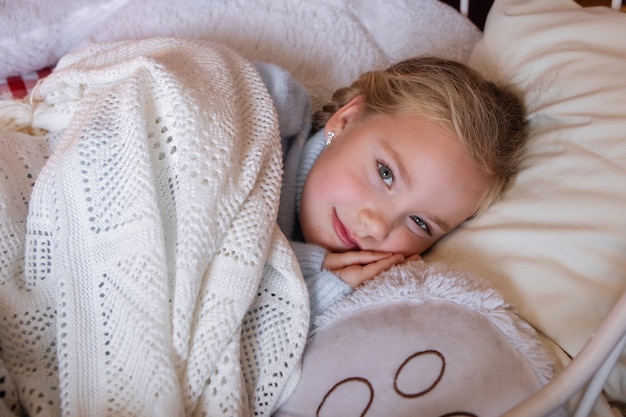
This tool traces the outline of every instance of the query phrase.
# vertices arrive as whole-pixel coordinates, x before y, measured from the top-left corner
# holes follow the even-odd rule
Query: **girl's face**
[[[335,113],[326,126],[326,132],[333,131],[337,134],[333,141],[318,158],[306,179],[301,202],[300,221],[305,240],[334,252],[365,250],[400,253],[406,256],[423,252],[444,235],[469,218],[476,210],[487,191],[488,183],[465,153],[455,135],[432,123],[406,115],[378,115],[359,121],[361,97],[358,97]]]

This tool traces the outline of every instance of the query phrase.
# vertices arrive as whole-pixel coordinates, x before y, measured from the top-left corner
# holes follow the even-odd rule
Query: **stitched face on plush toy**
[[[409,399],[421,397],[435,389],[444,376],[446,367],[445,355],[436,350],[431,349],[417,352],[406,358],[394,373],[393,390],[398,396],[399,402],[402,398]],[[366,378],[357,376],[346,378],[334,385],[324,396],[316,411],[316,417],[323,417],[340,414],[346,417],[357,416],[363,417],[367,416],[371,406],[376,398],[376,390],[373,383]],[[444,413],[441,417],[478,417],[474,413],[462,411]],[[343,407],[346,397],[351,398],[352,403],[349,410]]]
[[[318,329],[305,351],[301,378],[295,391],[273,417],[356,417],[360,416],[411,417],[480,417],[498,416],[536,390],[539,386],[535,373],[526,360],[491,321],[484,315],[456,302],[445,302],[429,299],[417,303],[394,300],[380,304],[364,295],[366,290],[378,285],[388,284],[388,280],[380,277],[359,290],[359,295],[343,305],[343,309],[355,309],[334,316],[333,321]],[[469,287],[463,284],[455,290],[449,286],[452,277],[441,275],[432,288],[420,285],[420,294],[436,291],[435,299],[461,288],[464,295]],[[398,287],[399,295],[406,297],[405,291],[418,291],[408,285],[417,278],[407,275],[407,283]],[[407,266],[390,270],[386,276],[404,271]],[[369,300],[374,304],[362,305]]]

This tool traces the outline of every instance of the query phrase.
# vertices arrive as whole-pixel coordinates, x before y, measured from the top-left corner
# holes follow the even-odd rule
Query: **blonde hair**
[[[408,113],[436,123],[452,132],[457,136],[471,159],[488,180],[490,187],[476,214],[480,212],[501,197],[519,170],[527,135],[527,125],[523,103],[511,88],[496,85],[468,66],[459,62],[436,57],[419,57],[400,62],[383,71],[373,71],[362,74],[350,87],[341,88],[334,93],[330,102],[313,115],[313,131],[322,129],[333,113],[358,95],[364,95],[363,115]]]

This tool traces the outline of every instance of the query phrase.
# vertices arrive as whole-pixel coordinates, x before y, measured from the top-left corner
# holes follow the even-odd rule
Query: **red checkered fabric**
[[[4,79],[0,79],[0,99],[22,98],[29,94],[38,81],[46,76],[51,72],[52,68],[45,68],[38,71],[18,76],[14,76]]]

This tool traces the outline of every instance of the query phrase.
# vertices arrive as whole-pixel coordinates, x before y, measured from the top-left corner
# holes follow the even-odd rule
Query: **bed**
[[[395,415],[626,416],[626,257],[626,78],[626,18],[616,1],[611,7],[582,7],[571,0],[467,2],[423,0],[259,1],[69,0],[44,5],[34,1],[4,1],[0,9],[0,124],[3,134],[0,287],[0,412],[6,416],[109,415],[145,416],[202,415],[325,415],[341,384],[328,386],[329,381],[349,381],[340,372],[350,365],[356,388],[343,392],[334,415]],[[58,199],[72,200],[64,189],[79,188],[74,178],[94,166],[105,167],[93,175],[105,185],[111,166],[64,139],[69,130],[77,138],[107,113],[126,90],[109,95],[107,107],[77,108],[84,91],[52,83],[55,72],[66,83],[74,64],[91,55],[130,45],[148,53],[163,44],[180,47],[182,57],[194,60],[197,42],[217,44],[211,55],[229,63],[231,71],[220,83],[256,86],[248,61],[265,62],[283,67],[310,92],[312,108],[320,107],[335,89],[348,84],[359,74],[414,55],[433,54],[466,62],[493,80],[511,82],[523,92],[532,128],[526,164],[504,199],[439,242],[414,266],[389,271],[329,310],[311,339],[306,333],[306,295],[287,245],[270,222],[259,224],[252,238],[233,225],[242,213],[259,212],[276,177],[263,161],[277,161],[266,94],[257,90],[249,97],[251,111],[237,118],[243,125],[210,130],[211,137],[233,138],[240,127],[261,138],[253,152],[234,153],[245,166],[254,165],[256,177],[238,171],[248,197],[227,222],[200,215],[192,200],[213,185],[201,160],[214,157],[199,144],[172,146],[172,132],[181,132],[175,115],[186,107],[185,96],[165,96],[170,111],[155,118],[153,106],[135,104],[124,107],[128,114],[151,114],[146,130],[158,146],[149,151],[159,191],[153,209],[159,221],[183,216],[194,217],[176,232],[176,246],[161,235],[139,236],[135,215],[113,224],[126,206],[109,205],[97,222],[89,218],[77,228],[64,227]],[[384,363],[392,339],[397,347],[421,342],[442,331],[423,326],[424,321],[451,328],[484,329],[475,340],[455,332],[433,344],[462,340],[455,352],[466,374],[458,374],[448,386],[398,398],[400,390],[385,392],[374,383],[385,370],[377,369],[364,378],[363,364]],[[107,258],[113,238],[82,254],[75,243],[116,225],[126,232],[123,251],[141,253],[141,262]],[[140,205],[150,180],[138,187],[124,176],[128,165],[117,171],[114,201]],[[497,379],[544,366],[535,356],[538,344],[549,355],[554,372],[544,381],[531,371],[525,379]],[[201,101],[207,92],[234,116],[239,98],[200,88],[189,96]],[[64,150],[76,147],[74,165],[47,153],[44,137]],[[183,170],[197,180],[186,189],[188,198],[163,203],[183,181]],[[35,114],[32,93],[36,87],[57,101]],[[228,202],[214,208],[222,214],[234,209],[236,196],[211,187]],[[489,365],[499,353],[520,363],[507,369]],[[215,83],[204,74],[181,72],[186,83]],[[216,117],[201,113],[193,132],[203,132]],[[439,354],[424,347],[417,358],[439,361]],[[99,275],[98,281],[75,283],[70,277],[88,275]],[[87,202],[102,197],[81,184]],[[115,274],[144,280],[125,283],[111,278]],[[251,243],[240,254],[234,244],[239,238]],[[233,282],[230,277],[255,275],[256,280]],[[116,337],[104,332],[115,319]],[[72,248],[75,252],[57,255],[58,247]],[[217,70],[217,58],[201,63]],[[140,244],[164,240],[158,249]],[[218,148],[228,153],[229,144],[223,139]],[[210,239],[222,232],[221,247]],[[415,332],[419,340],[401,337]],[[184,283],[179,276],[199,278]],[[206,229],[193,225],[218,223]],[[174,267],[161,267],[174,258]],[[180,46],[178,38],[193,41]],[[128,70],[119,65],[116,76]]]

